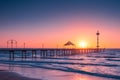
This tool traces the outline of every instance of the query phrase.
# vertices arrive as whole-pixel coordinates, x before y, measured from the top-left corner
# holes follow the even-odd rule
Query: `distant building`
[[[63,45],[67,48],[75,48],[75,44],[70,41],[69,41]]]

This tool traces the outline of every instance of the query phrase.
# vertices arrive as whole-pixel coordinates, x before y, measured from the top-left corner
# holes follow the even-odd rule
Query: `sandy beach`
[[[22,76],[17,73],[13,72],[6,71],[4,70],[0,70],[0,80],[42,80],[40,79],[35,79]]]
[[[2,54],[1,52],[0,57],[0,80],[119,80],[120,78],[120,64],[119,59],[120,61],[120,55],[118,50],[112,50],[110,49],[105,52],[97,54],[95,53],[85,54],[70,56],[61,57],[53,58],[43,58],[29,59],[22,60],[18,58],[19,59],[11,60],[7,59],[7,56],[5,57],[6,54],[4,53]]]

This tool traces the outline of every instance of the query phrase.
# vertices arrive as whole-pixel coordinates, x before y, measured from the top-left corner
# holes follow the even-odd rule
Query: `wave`
[[[66,66],[68,67],[59,65],[53,65],[56,64],[66,64],[77,65],[81,65],[96,66],[105,66],[114,67],[119,65],[107,65],[103,64],[105,65],[101,64],[93,64],[85,63],[87,64],[83,63],[79,63],[65,62],[57,62],[43,61],[8,61],[2,60],[4,61],[0,61],[0,63],[8,64],[13,65],[24,65],[34,67],[40,68],[53,70],[57,70],[61,71],[70,72],[82,74],[91,75],[92,76],[103,77],[107,78],[120,79],[120,76],[108,74],[103,74],[99,73],[95,72],[97,73],[93,72],[95,73],[91,72],[85,71],[73,68]]]
[[[8,63],[17,64],[22,63],[31,64],[29,63],[33,64],[37,64],[35,65],[42,64],[62,64],[69,65],[67,64],[72,65],[77,65],[90,66],[100,66],[113,67],[120,67],[120,65],[116,64],[111,64],[107,63],[101,64],[97,64],[93,63],[95,64],[91,63],[84,63],[70,62],[63,62],[49,61],[18,61],[10,60],[12,61],[5,60],[1,60],[0,63],[6,63],[10,64]]]
[[[92,72],[85,71],[73,68],[59,65],[53,65],[49,62],[48,62],[45,64],[44,64],[40,62],[39,66],[38,64],[37,66],[34,62],[34,64],[29,62],[25,63],[27,62],[20,62],[22,63],[18,62],[16,63],[15,61],[16,65],[27,65],[28,66],[40,68],[52,70],[57,70],[67,72],[77,73],[80,74],[84,74],[92,76],[102,77],[106,78],[119,79],[120,79],[120,76],[108,74],[104,74]],[[10,62],[8,63],[10,64],[14,64],[15,66],[14,62],[12,61]],[[8,64],[7,61],[6,63]],[[37,61],[37,63],[38,63],[38,62]],[[44,63],[45,63],[45,62],[44,61]],[[29,64],[28,65],[28,63],[29,63]],[[48,64],[49,63],[51,64]],[[12,62],[13,62],[13,63],[12,63]]]
[[[107,59],[105,60],[112,61],[120,61],[120,60],[114,59]]]
[[[31,67],[46,69],[53,70],[57,70],[66,72],[70,72],[74,73],[90,75],[91,76],[103,77],[108,78],[117,79],[119,80],[120,78],[119,70],[120,68],[120,63],[119,65],[120,58],[119,53],[114,55],[113,54],[115,53],[112,53],[108,52],[110,53],[98,54],[93,53],[95,54],[90,53],[92,54],[81,55],[65,57],[52,57],[48,58],[50,57],[44,58],[37,58],[33,60],[29,58],[25,60],[26,59],[20,60],[19,58],[14,60],[2,59],[2,58],[1,56],[0,63],[3,64],[15,65],[22,66],[20,65]],[[85,70],[85,68],[90,68],[90,70]]]

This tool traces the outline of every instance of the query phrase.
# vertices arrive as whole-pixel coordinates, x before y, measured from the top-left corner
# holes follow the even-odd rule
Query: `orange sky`
[[[6,41],[12,39],[17,40],[18,42],[18,47],[23,47],[23,43],[25,42],[26,43],[26,47],[35,47],[39,48],[43,46],[41,45],[44,44],[44,47],[51,47],[49,48],[56,47],[63,47],[63,43],[64,45],[67,41],[71,41],[77,45],[77,47],[81,47],[79,46],[78,46],[80,41],[86,41],[87,43],[87,47],[96,47],[96,33],[98,29],[100,32],[100,47],[111,48],[120,48],[120,38],[119,33],[120,28],[118,27],[117,29],[112,26],[119,26],[119,24],[114,24],[114,22],[113,21],[109,22],[107,22],[107,19],[105,22],[101,20],[97,20],[91,19],[93,20],[85,19],[80,19],[74,18],[71,20],[66,20],[66,22],[64,22],[64,21],[60,23],[58,22],[54,23],[54,21],[50,21],[47,25],[46,24],[44,25],[38,24],[40,23],[33,25],[28,25],[31,26],[36,26],[32,28],[24,28],[24,27],[12,30],[12,29],[5,32],[3,30],[1,37],[2,35],[0,46],[2,47],[6,47]],[[47,26],[49,26],[48,25],[53,27],[53,28],[45,29],[44,26]],[[42,29],[38,26],[43,26],[43,29],[41,30]],[[25,25],[18,25],[21,26],[27,26]],[[56,26],[59,28],[55,28]],[[102,24],[99,24],[100,23]],[[113,27],[110,27],[111,26]]]
[[[44,47],[50,47],[48,48],[59,47],[63,47],[64,44],[68,41],[70,41],[77,45],[77,47],[81,47],[79,46],[78,46],[81,41],[85,41],[87,43],[87,47],[96,47],[96,33],[98,29],[100,33],[100,47],[111,48],[120,48],[120,3],[119,1],[111,0],[112,1],[106,0],[70,0],[68,3],[68,0],[52,0],[54,1],[46,0],[48,1],[40,0],[33,0],[25,1],[27,0],[18,1],[14,0],[10,1],[2,0],[3,1],[0,1],[1,5],[0,6],[0,34],[0,47],[6,47],[7,43],[6,45],[7,40],[13,39],[17,41],[18,43],[18,47],[23,47],[23,43],[25,42],[26,43],[26,47],[34,47],[38,48],[42,47],[42,44],[44,44]]]

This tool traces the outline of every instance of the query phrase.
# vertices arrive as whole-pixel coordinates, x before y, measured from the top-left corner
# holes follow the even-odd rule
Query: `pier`
[[[23,43],[24,47],[22,48],[17,48],[17,41],[12,39],[7,41],[7,48],[0,48],[0,51],[4,52],[8,52],[6,53],[9,54],[9,58],[10,60],[14,60],[16,58],[26,59],[27,58],[46,58],[50,57],[49,58],[53,57],[64,56],[68,56],[80,54],[93,53],[97,53],[102,52],[106,49],[102,48],[100,48],[99,43],[99,36],[100,34],[98,30],[96,34],[97,36],[97,44],[96,48],[43,48],[44,45],[42,43],[42,48],[25,48],[25,43],[24,41],[24,45]],[[75,47],[75,44],[70,41],[68,41],[68,42],[63,45],[66,46],[71,46]]]
[[[10,60],[14,60],[16,58],[26,59],[27,58],[47,58],[50,57],[48,58],[52,57],[63,56],[68,56],[80,54],[93,53],[103,52],[105,50],[103,48],[99,48],[99,50],[95,48],[84,48],[80,49],[76,48],[71,49],[63,48],[60,49],[56,48],[0,48],[0,51],[3,52],[7,52],[8,55],[9,53],[9,58]],[[20,56],[16,56],[16,54],[18,55]]]

